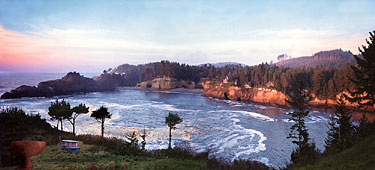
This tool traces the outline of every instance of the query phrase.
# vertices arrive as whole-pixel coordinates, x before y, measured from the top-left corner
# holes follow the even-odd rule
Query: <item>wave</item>
[[[246,115],[250,115],[252,117],[265,121],[269,122],[273,122],[277,120],[277,119],[272,118],[258,113],[246,111],[232,111],[232,112],[245,114]]]
[[[198,110],[182,109],[177,108],[173,105],[169,104],[154,104],[150,106],[156,108],[157,108],[161,110],[164,110],[176,112],[194,112]]]
[[[330,120],[328,119],[323,116],[314,116],[310,115],[305,118],[305,123],[308,123],[311,124],[313,123],[326,122]],[[287,119],[282,119],[282,122],[289,123],[295,123],[295,121]],[[307,121],[308,120],[310,121]]]
[[[254,149],[253,144],[247,144],[247,147],[240,147],[238,148],[242,151],[238,151],[235,153],[235,157],[231,160],[234,160],[235,158],[239,158],[239,156],[244,155],[242,154],[248,155],[252,153],[257,153],[261,151],[265,151],[266,150],[266,146],[263,142],[268,139],[264,135],[264,134],[259,131],[253,129],[249,129],[245,128],[241,125],[237,124],[241,121],[237,118],[232,118],[233,124],[241,131],[245,131],[249,133],[251,137],[251,141],[252,140],[257,136],[259,137],[259,139],[256,147]],[[241,138],[244,138],[244,136],[241,136]]]

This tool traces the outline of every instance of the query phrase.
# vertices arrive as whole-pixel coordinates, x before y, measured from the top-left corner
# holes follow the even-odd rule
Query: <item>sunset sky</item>
[[[277,54],[288,53],[293,57],[306,56],[322,50],[327,50],[341,48],[358,54],[358,47],[364,44],[369,32],[375,30],[374,0],[363,1],[359,0],[341,1],[330,0],[318,1],[285,0],[281,1],[249,1],[208,0],[196,1],[192,0],[148,1],[133,0],[125,1],[82,0],[58,1],[47,0],[43,1],[35,0],[0,0],[0,71],[29,72],[66,72],[70,71],[89,72],[100,72],[105,69],[112,68],[124,63],[139,64],[163,60],[167,60],[193,64],[232,61],[252,65],[276,60]]]

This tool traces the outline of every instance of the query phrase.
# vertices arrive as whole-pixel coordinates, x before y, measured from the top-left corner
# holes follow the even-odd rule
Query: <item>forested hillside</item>
[[[303,57],[294,58],[278,61],[280,62],[275,63],[277,66],[292,67],[300,68],[305,67],[318,67],[316,66],[325,67],[339,67],[343,66],[347,62],[351,63],[355,63],[353,56],[353,54],[349,51],[344,51],[341,49],[337,49],[335,50],[325,51],[321,51],[316,53],[311,56],[307,56]]]
[[[204,80],[226,81],[240,87],[247,85],[251,87],[263,87],[265,86],[276,89],[287,94],[291,92],[297,77],[302,77],[305,81],[307,89],[321,99],[335,99],[336,94],[353,87],[348,77],[353,75],[352,71],[350,67],[350,63],[348,59],[353,58],[350,52],[344,52],[345,55],[338,50],[334,50],[329,52],[319,52],[313,56],[321,61],[331,62],[337,58],[344,58],[347,63],[334,66],[322,66],[297,68],[272,65],[264,63],[254,66],[232,65],[228,65],[224,67],[217,68],[210,64],[206,64],[198,66],[182,64],[175,62],[164,61],[139,65],[134,65],[124,64],[119,66],[114,69],[105,70],[103,75],[99,78],[110,78],[117,79],[122,78],[125,83],[119,83],[126,86],[133,86],[142,81],[151,80],[157,77],[163,76],[175,78],[179,80],[193,81],[198,83]]]

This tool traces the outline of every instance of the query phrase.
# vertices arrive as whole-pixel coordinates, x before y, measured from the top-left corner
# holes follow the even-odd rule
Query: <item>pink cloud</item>
[[[40,36],[29,35],[17,32],[7,29],[0,25],[0,71],[20,71],[43,72],[66,72],[78,67],[78,63],[84,63],[84,59],[82,55],[72,52],[68,48],[64,48],[62,44],[58,41],[45,38],[40,38]],[[91,71],[93,70],[87,69],[80,69],[86,71]]]

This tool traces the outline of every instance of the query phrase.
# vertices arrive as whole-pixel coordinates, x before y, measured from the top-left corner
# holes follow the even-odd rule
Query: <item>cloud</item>
[[[295,57],[310,55],[321,50],[327,50],[341,48],[357,53],[357,47],[364,42],[367,34],[350,34],[346,32],[338,32],[333,30],[295,29],[262,29],[245,32],[241,32],[241,35],[231,36],[231,33],[224,33],[227,35],[212,33],[206,36],[203,41],[199,38],[194,41],[194,37],[184,36],[173,39],[173,36],[167,37],[174,41],[182,41],[182,43],[172,43],[163,41],[158,39],[154,39],[153,33],[149,34],[137,34],[127,30],[74,28],[74,27],[63,29],[53,28],[43,25],[38,30],[38,32],[31,32],[21,33],[9,30],[0,26],[0,54],[2,57],[0,61],[0,65],[2,69],[8,68],[17,69],[41,70],[58,71],[75,71],[96,72],[125,63],[137,64],[166,59],[191,64],[226,61],[235,61],[251,65],[275,60],[277,55],[283,53],[287,53]]]

